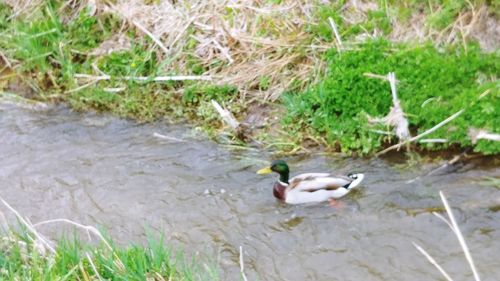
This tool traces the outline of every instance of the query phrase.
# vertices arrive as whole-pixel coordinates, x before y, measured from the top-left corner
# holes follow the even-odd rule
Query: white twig
[[[433,212],[433,214],[447,224],[456,236],[462,248],[464,254],[466,258],[473,273],[475,281],[479,281],[481,280],[475,266],[471,255],[468,247],[455,219],[455,218],[446,198],[441,190],[439,192],[440,196],[449,218],[449,220],[437,212]],[[451,277],[447,274],[444,270],[426,251],[414,242],[412,242],[415,247],[428,259],[428,261],[436,267],[448,281],[452,281]]]
[[[453,280],[448,274],[435,260],[431,255],[427,253],[424,249],[414,242],[412,242],[412,243],[417,250],[423,255],[426,257],[429,262],[435,266],[448,281],[453,281]]]
[[[462,109],[452,115],[435,126],[419,135],[416,136],[409,139],[404,142],[391,146],[377,153],[376,156],[378,156],[394,149],[398,149],[402,146],[408,143],[412,142],[432,133],[441,127],[450,122],[459,116],[465,111]],[[491,133],[481,130],[478,131],[472,128],[469,132],[469,136],[474,144],[478,139],[486,139],[496,141],[500,141],[500,134]],[[479,96],[479,100],[483,98],[490,93],[490,90],[488,89]],[[431,99],[427,100],[421,105],[423,106]]]
[[[264,9],[248,5],[236,4],[230,4],[226,6],[227,8],[236,9],[247,9],[252,10],[258,13],[269,15],[284,12],[293,8],[297,6],[297,3],[294,3],[294,4],[280,8]]]
[[[239,122],[233,117],[229,111],[221,107],[219,103],[217,101],[213,100],[211,100],[211,102],[213,106],[217,111],[220,115],[223,120],[235,130],[239,127]]]
[[[390,85],[393,105],[390,109],[389,113],[385,116],[381,118],[375,118],[369,117],[369,123],[383,123],[384,125],[392,127],[396,136],[399,138],[400,143],[406,141],[411,137],[408,126],[409,124],[404,112],[400,104],[399,100],[397,96],[396,85],[396,77],[394,72],[390,72],[384,77],[374,74],[366,73],[363,75],[370,77],[380,78],[388,81]]]
[[[133,76],[113,77],[109,75],[99,75],[79,74],[75,74],[74,77],[77,78],[96,80],[98,81],[103,80],[108,80],[112,79],[122,80],[145,81],[152,81],[156,82],[171,81],[195,80],[201,80],[208,81],[212,80],[212,76],[193,76],[187,75],[189,76],[162,76],[152,77],[136,76],[138,77]]]
[[[328,18],[329,22],[329,23],[332,29],[339,46],[339,51],[340,51],[342,47],[342,43],[341,38],[337,29],[337,27],[334,21],[331,17]]]
[[[97,5],[96,0],[88,0],[87,3],[87,8],[88,12],[87,15],[90,16],[94,16],[96,14],[97,10]]]
[[[55,254],[55,250],[46,239],[37,232],[33,225],[32,225],[27,221],[11,206],[2,198],[0,196],[0,199],[5,206],[11,211],[15,214],[19,221],[24,224],[29,231],[52,253]]]
[[[422,139],[418,142],[423,143],[445,143],[449,141],[446,139],[440,138],[438,139]]]
[[[79,228],[85,229],[90,237],[89,233],[92,233],[98,237],[113,254],[115,257],[116,261],[115,261],[120,268],[124,269],[125,267],[123,263],[116,253],[115,252],[113,248],[97,228],[90,226],[85,225],[66,219],[62,218],[64,219],[53,219],[44,221],[34,224],[34,226],[38,226],[51,223],[67,223]]]
[[[470,266],[474,276],[475,281],[479,281],[481,280],[477,271],[473,260],[468,247],[462,234],[460,230],[450,207],[447,200],[442,191],[439,192],[439,193],[448,215],[455,234],[461,246],[465,256]]]
[[[396,77],[394,72],[390,72],[387,76],[390,86],[393,99],[393,107],[388,115],[391,116],[392,122],[395,127],[396,134],[401,141],[405,141],[411,136],[409,131],[407,119],[405,117],[397,96],[396,85]]]
[[[104,281],[103,280],[99,273],[98,272],[96,267],[95,266],[95,265],[92,260],[88,252],[87,251],[86,256],[93,270],[97,277],[100,281]]]
[[[248,280],[244,272],[244,268],[243,253],[242,246],[240,246],[239,248],[240,256],[239,254],[240,268],[240,272],[242,277],[244,281],[248,281]]]
[[[154,35],[150,32],[136,20],[132,20],[132,23],[138,28],[152,39],[164,52],[168,57],[169,53],[169,50],[165,46],[159,39],[159,38]]]
[[[389,72],[387,76],[387,80],[388,80],[390,84],[391,92],[393,99],[393,103],[394,105],[399,104],[399,101],[397,96],[396,87],[396,82],[395,73],[393,72]]]
[[[436,212],[433,212],[431,213],[440,219],[448,225],[453,232],[455,232],[455,230],[450,222],[451,221],[448,221],[445,217],[440,214]]]
[[[58,280],[60,281],[64,281],[68,279],[79,267],[79,264],[75,265],[72,269],[67,272],[67,274],[60,279]]]
[[[421,108],[423,108],[429,103],[434,100],[436,100],[436,98],[434,97],[432,97],[426,100],[421,104]]]
[[[363,75],[367,77],[380,79],[385,80],[389,80],[387,75],[381,75],[370,73],[363,73]],[[399,80],[395,80],[396,84],[397,83],[401,82]]]
[[[178,142],[184,142],[184,140],[177,138],[168,136],[155,132],[153,134],[154,137],[161,139],[173,141]]]
[[[114,88],[103,88],[103,91],[110,93],[118,93],[123,91],[127,89],[124,87],[116,87]]]
[[[491,90],[492,89],[487,89],[486,91],[481,94],[478,98],[479,100],[485,97],[490,94]]]
[[[469,137],[474,145],[480,139],[482,139],[494,141],[500,141],[500,134],[497,134],[489,132],[483,129],[475,129],[471,128],[468,132]]]
[[[195,17],[191,18],[189,20],[184,26],[181,30],[179,30],[177,35],[171,43],[169,44],[171,48],[171,52],[172,52],[174,48],[173,47],[177,42],[177,41],[181,39],[185,32],[191,25],[193,22],[195,18]]]
[[[225,56],[229,63],[230,64],[232,64],[234,61],[230,54],[229,48],[225,47],[222,46],[217,40],[213,39],[212,41],[219,51]]]
[[[98,67],[96,62],[93,62],[91,65],[93,70],[97,73],[101,75],[107,75],[107,74],[103,72],[103,71],[98,68],[100,67]]]
[[[114,250],[113,249],[98,229],[92,226],[89,226],[85,225],[72,221],[68,219],[60,218],[62,219],[53,219],[40,222],[37,223],[33,225],[35,227],[51,223],[67,223],[77,227],[85,230],[90,233],[92,233],[98,237],[112,252]]]
[[[77,92],[84,89],[89,87],[97,83],[100,80],[94,80],[90,81],[90,82],[76,88],[66,91],[65,94],[67,94]]]
[[[411,138],[403,142],[389,147],[377,153],[376,156],[379,156],[387,152],[401,147],[407,143],[409,143],[419,139],[427,135],[432,133],[441,127],[450,122],[456,118],[464,112],[464,110],[462,109],[449,117],[430,129],[426,131],[421,134]]]
[[[0,57],[1,57],[8,68],[12,68],[12,64],[11,63],[8,59],[3,53],[4,52],[0,51]]]
[[[457,155],[452,158],[452,159],[448,161],[444,164],[438,167],[433,169],[426,173],[422,175],[420,175],[410,180],[406,181],[406,183],[411,183],[421,178],[422,177],[426,177],[434,174],[452,165],[453,165],[460,160],[463,155],[462,153],[461,155]],[[434,214],[439,217],[441,216],[441,215],[437,213]]]

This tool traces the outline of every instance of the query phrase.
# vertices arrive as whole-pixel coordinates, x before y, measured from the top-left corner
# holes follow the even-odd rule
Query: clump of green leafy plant
[[[495,102],[498,98],[498,85],[495,77],[499,73],[498,54],[483,54],[477,46],[471,44],[467,50],[460,47],[436,48],[430,44],[415,46],[392,44],[384,40],[376,40],[362,45],[360,50],[339,53],[334,49],[325,56],[328,62],[328,70],[322,81],[302,94],[288,94],[283,98],[288,111],[283,123],[288,130],[299,131],[306,127],[312,128],[316,134],[324,136],[329,142],[339,144],[343,151],[357,151],[368,153],[383,145],[384,137],[375,129],[380,129],[369,124],[367,116],[383,117],[387,114],[392,104],[389,85],[386,81],[366,77],[364,73],[372,73],[384,75],[391,71],[395,72],[398,80],[398,95],[403,108],[408,117],[413,134],[417,134],[432,127],[457,111],[464,109],[464,114],[455,120],[452,125],[443,128],[430,135],[429,138],[444,138],[448,141],[442,145],[431,144],[427,147],[431,149],[447,147],[451,144],[466,146],[472,145],[466,132],[472,127],[485,129],[495,132],[500,131],[500,124],[494,120],[500,120],[500,113]],[[480,142],[475,146],[476,150],[485,153],[498,153],[500,149],[498,142]],[[480,93],[491,91],[484,98],[479,99]]]

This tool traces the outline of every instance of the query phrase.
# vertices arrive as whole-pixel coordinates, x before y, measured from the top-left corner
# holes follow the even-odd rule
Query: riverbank
[[[67,219],[53,220],[38,223],[37,227],[46,224],[66,224],[75,227],[74,238],[60,238],[55,242],[43,235],[30,223],[22,217],[18,217],[19,227],[13,228],[3,224],[0,236],[0,279],[5,280],[147,280],[220,280],[217,269],[212,264],[202,263],[197,259],[188,259],[181,251],[168,248],[162,238],[149,237],[146,245],[117,246],[110,238],[105,236],[95,227],[82,225]],[[82,242],[81,235],[75,235],[80,231],[86,234],[90,242]]]
[[[99,110],[142,121],[150,121],[165,118],[173,120],[189,120],[215,137],[224,133],[223,141],[239,144],[247,144],[291,154],[317,149],[348,154],[373,155],[394,144],[408,142],[407,149],[420,150],[472,149],[483,154],[500,153],[500,143],[483,138],[500,132],[498,102],[499,90],[498,13],[498,7],[486,1],[458,2],[435,1],[427,3],[376,1],[360,4],[355,1],[344,1],[328,4],[313,1],[245,2],[237,4],[206,2],[193,6],[186,3],[125,1],[115,4],[98,1],[84,1],[80,3],[53,1],[7,1],[1,6],[0,25],[3,68],[2,91],[21,93],[28,98],[48,102],[67,102],[76,110]],[[234,131],[222,121],[210,100],[215,100],[233,114],[242,127]],[[385,78],[390,71],[395,73],[398,103],[397,108],[391,97],[391,88]],[[414,138],[451,117],[449,122],[421,138]]]
[[[39,240],[32,241],[33,237],[26,232],[12,232],[7,235],[2,235],[0,245],[0,277],[4,280],[220,280],[217,276],[217,272],[208,272],[206,267],[202,268],[193,262],[187,262],[180,252],[173,253],[171,249],[166,248],[162,240],[150,240],[147,246],[141,245],[122,247],[117,247],[101,243],[97,246],[86,244],[76,239],[59,239],[52,252],[42,247]]]

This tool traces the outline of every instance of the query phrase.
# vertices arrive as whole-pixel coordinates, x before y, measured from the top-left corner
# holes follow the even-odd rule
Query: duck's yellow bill
[[[267,168],[263,168],[257,171],[257,174],[268,174],[273,172],[270,167],[265,167]]]

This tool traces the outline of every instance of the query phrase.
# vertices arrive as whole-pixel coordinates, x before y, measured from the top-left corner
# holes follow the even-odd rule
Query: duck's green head
[[[289,168],[287,164],[284,160],[274,160],[269,167],[266,167],[257,171],[257,174],[268,174],[272,172],[277,172],[280,176],[280,181],[284,183],[288,183],[289,175]]]

